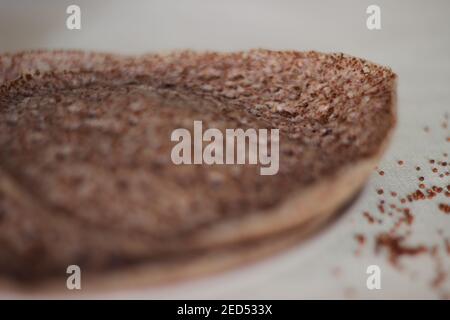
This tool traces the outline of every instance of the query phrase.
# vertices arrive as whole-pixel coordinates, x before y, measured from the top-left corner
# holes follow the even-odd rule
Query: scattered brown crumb
[[[410,225],[412,224],[414,220],[414,216],[413,216],[408,208],[406,208],[403,211],[404,215],[405,215],[406,222],[409,226]]]
[[[427,196],[428,199],[431,199],[436,196],[436,194],[432,189],[428,189],[427,192],[428,195]]]
[[[447,273],[444,269],[442,262],[442,259],[441,259],[439,254],[437,245],[436,245],[431,248],[430,253],[430,254],[433,259],[435,263],[435,276],[431,282],[431,286],[434,288],[439,288],[445,281],[447,277]]]
[[[430,171],[426,170],[424,176],[418,176],[418,189],[408,194],[399,194],[394,191],[388,191],[392,197],[389,201],[380,195],[384,195],[383,184],[376,190],[377,194],[381,196],[377,205],[379,212],[385,217],[392,217],[387,219],[394,220],[391,228],[379,234],[375,238],[375,253],[385,248],[388,253],[389,261],[394,265],[398,266],[400,256],[413,256],[428,253],[435,263],[434,275],[430,282],[431,288],[442,290],[441,285],[450,278],[447,271],[444,267],[441,260],[442,254],[446,254],[450,256],[450,238],[444,238],[444,234],[442,229],[438,232],[444,240],[444,246],[438,245],[429,246],[422,243],[412,246],[405,244],[405,240],[414,232],[411,227],[414,223],[415,217],[410,208],[403,207],[405,203],[410,202],[437,199],[443,195],[450,198],[450,185],[430,185],[426,174],[431,177]],[[444,158],[440,159],[432,159],[428,158],[430,165],[430,170],[442,179],[443,178],[450,175],[448,168],[450,165],[447,152],[442,152]],[[446,214],[450,214],[450,203],[437,202],[438,209]],[[364,215],[371,225],[375,222],[383,223],[381,220],[365,211]],[[356,234],[355,238],[358,243],[362,244],[366,242],[366,237],[362,234]],[[412,169],[418,172],[423,170],[417,165]],[[402,165],[406,162],[402,160],[397,160],[398,165]],[[382,176],[385,172],[377,168],[378,173]],[[425,131],[428,132],[429,128],[425,126]],[[446,141],[450,141],[450,137],[448,137]],[[423,182],[427,179],[427,183]],[[359,254],[359,250],[355,253]],[[401,207],[399,203],[403,204]]]
[[[389,258],[390,262],[394,265],[398,265],[398,259],[402,256],[412,256],[424,253],[428,251],[427,247],[422,245],[412,246],[407,246],[403,244],[405,238],[400,236],[395,236],[388,233],[381,233],[376,237],[376,241],[375,250],[377,253],[383,248],[387,249],[389,253]]]
[[[374,217],[368,212],[364,212],[363,214],[366,218],[370,224],[373,224],[375,221]]]
[[[356,241],[361,245],[364,245],[365,241],[365,236],[362,234],[356,234],[355,237]]]
[[[440,210],[447,214],[449,214],[450,212],[450,205],[442,203],[440,203],[438,207],[439,207]]]
[[[421,200],[425,199],[425,197],[423,193],[421,193],[423,192],[417,189],[412,195],[412,198],[415,200]]]

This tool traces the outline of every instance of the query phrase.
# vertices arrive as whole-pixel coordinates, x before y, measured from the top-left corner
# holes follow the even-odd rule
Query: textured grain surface
[[[0,190],[0,271],[19,277],[38,277],[62,274],[68,264],[79,264],[86,270],[102,270],[154,260],[198,246],[208,246],[210,233],[220,226],[218,243],[225,239],[241,238],[247,227],[233,228],[250,215],[257,219],[276,214],[282,204],[299,193],[306,193],[317,184],[334,178],[338,171],[377,156],[395,121],[394,109],[395,76],[390,70],[352,57],[315,53],[255,51],[230,54],[180,52],[167,55],[152,55],[136,58],[74,52],[39,52],[0,56],[0,78],[6,82],[0,89],[0,171],[2,184]],[[206,126],[218,128],[280,128],[280,172],[274,176],[260,176],[255,166],[230,165],[224,166],[174,166],[170,160],[170,133],[177,127],[192,127],[193,120],[202,120]],[[328,212],[350,196],[354,188],[349,189],[324,209]],[[320,189],[321,202],[333,198],[322,185]],[[255,237],[264,235],[271,226],[248,234]],[[302,210],[314,213],[314,209],[307,206]],[[295,215],[308,215],[300,210]],[[232,227],[224,231],[223,225]]]

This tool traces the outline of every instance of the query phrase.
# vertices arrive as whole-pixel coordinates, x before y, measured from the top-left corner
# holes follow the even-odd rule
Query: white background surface
[[[430,289],[429,283],[434,274],[434,264],[428,256],[406,259],[402,263],[405,267],[402,272],[388,264],[386,254],[374,255],[372,236],[388,227],[369,225],[361,214],[364,210],[376,213],[377,196],[374,190],[381,186],[386,190],[395,190],[400,194],[415,191],[417,175],[413,168],[417,165],[428,170],[427,158],[442,158],[442,152],[450,152],[450,144],[444,140],[450,132],[440,127],[445,112],[450,112],[450,1],[444,1],[237,1],[142,1],[98,0],[94,1],[0,0],[0,52],[42,48],[69,48],[134,53],[185,48],[233,51],[254,48],[337,51],[365,58],[391,67],[399,76],[399,125],[393,142],[380,167],[387,173],[382,177],[374,173],[366,188],[341,219],[306,243],[259,263],[211,277],[162,288],[112,293],[107,297],[134,298],[435,298],[442,297],[438,291]],[[445,236],[450,237],[450,217],[437,210],[436,200],[414,203],[411,207],[416,217],[411,243],[424,241],[442,246],[441,238],[435,230],[442,227]],[[70,31],[65,28],[66,8],[70,4],[79,4],[82,10],[82,31]],[[374,3],[381,7],[382,31],[369,31],[366,27],[366,7]],[[371,264],[380,265],[382,272],[382,289],[370,291],[366,288],[366,267]],[[358,246],[354,237],[354,233],[365,233],[369,239],[358,257],[354,253]],[[448,254],[444,260],[445,268],[450,271]],[[431,131],[428,135],[421,129],[427,124]],[[406,161],[404,166],[397,166],[398,159]],[[440,202],[449,203],[449,198],[442,197]],[[336,268],[342,271],[340,276],[334,275]],[[443,184],[443,179],[434,178],[436,183]],[[450,291],[449,280],[445,290]]]

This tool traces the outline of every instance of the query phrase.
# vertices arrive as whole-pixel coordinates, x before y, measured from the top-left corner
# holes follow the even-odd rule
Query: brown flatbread
[[[0,126],[0,275],[16,281],[36,284],[64,274],[68,265],[76,264],[88,275],[106,275],[139,267],[161,279],[168,268],[145,268],[146,265],[160,265],[179,256],[194,256],[202,252],[214,252],[262,240],[334,212],[360,188],[382,154],[395,123],[396,76],[391,70],[360,59],[340,54],[325,54],[314,52],[282,52],[255,50],[241,53],[197,53],[188,51],[132,57],[94,53],[55,51],[0,55]],[[174,165],[169,157],[174,144],[169,136],[175,128],[192,128],[194,120],[201,120],[205,128],[280,129],[280,166],[277,175],[263,176],[256,165]],[[187,269],[184,264],[179,263],[176,268]]]

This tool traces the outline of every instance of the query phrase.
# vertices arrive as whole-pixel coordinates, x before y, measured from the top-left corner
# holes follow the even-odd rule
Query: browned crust
[[[296,226],[307,225],[309,221],[323,217],[327,217],[346,202],[364,183],[384,151],[390,139],[394,126],[393,126],[376,153],[371,156],[341,168],[332,175],[328,176],[293,195],[278,207],[260,216],[257,212],[213,226],[189,239],[185,249],[194,250],[205,250],[227,246],[234,247],[245,241],[252,241],[269,237]],[[152,264],[148,267],[143,266],[96,277],[89,285],[90,288],[121,287],[128,284],[145,283],[154,284],[191,275],[201,274],[227,266],[235,265],[252,257],[264,255],[251,250],[233,250],[221,256],[210,259],[204,256],[193,260],[189,267],[185,265],[168,268],[161,268]],[[39,69],[39,60],[35,57],[41,55],[50,57],[54,54],[65,57],[65,52],[55,53],[41,52],[39,53],[24,53],[9,56],[10,59],[23,59],[15,67],[0,75],[0,80],[11,80],[24,73]],[[95,67],[101,69],[103,65],[107,66],[110,61],[128,64],[134,58],[109,55],[94,55],[99,59]],[[92,54],[86,54],[79,52],[71,52],[67,57],[68,66],[64,60],[54,64],[55,70],[78,69],[77,65],[70,65],[71,60],[70,54],[78,55],[85,55],[87,60],[92,59]],[[391,97],[392,104],[391,108],[393,118],[396,114],[396,83],[392,80]],[[14,191],[3,182],[0,186],[5,193],[13,196]],[[270,246],[260,251],[265,252],[272,252]],[[7,55],[3,55],[0,60],[4,60]],[[322,196],[327,193],[326,199]],[[394,124],[396,119],[392,119]]]

